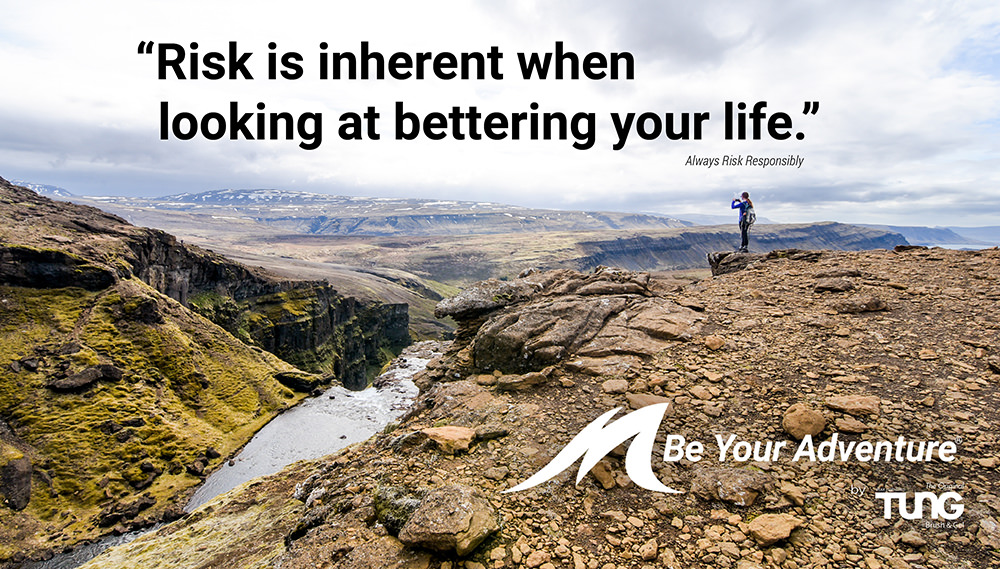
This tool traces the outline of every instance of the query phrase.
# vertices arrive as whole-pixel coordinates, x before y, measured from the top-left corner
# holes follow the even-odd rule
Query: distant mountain
[[[863,226],[890,231],[902,234],[911,245],[936,246],[955,249],[979,249],[989,247],[992,243],[971,237],[968,233],[962,234],[953,229],[964,230],[989,229],[991,228],[961,228],[906,226],[899,226],[868,224],[858,224]],[[989,233],[983,231],[983,236]]]
[[[731,214],[719,215],[712,215],[689,213],[675,214],[677,218],[691,222],[695,225],[715,225],[736,224],[738,219],[737,212],[733,211]],[[762,216],[758,216],[757,223],[762,224],[771,224],[775,223],[774,221]]]
[[[644,230],[689,227],[692,223],[665,216],[619,212],[567,211],[527,208],[497,203],[407,198],[380,198],[330,195],[272,189],[226,189],[193,194],[187,193],[157,198],[102,197],[87,198],[85,202],[127,217],[140,211],[147,217],[152,211],[242,219],[264,224],[285,232],[318,235],[389,236],[395,235],[424,236],[488,234],[531,232],[618,230]]]
[[[60,199],[75,197],[76,195],[63,188],[57,186],[40,184],[36,184],[21,180],[12,180],[11,183],[20,186],[25,187],[40,195]]]
[[[950,227],[946,228],[957,234],[969,239],[981,242],[994,246],[1000,246],[1000,226],[986,226],[984,227]]]

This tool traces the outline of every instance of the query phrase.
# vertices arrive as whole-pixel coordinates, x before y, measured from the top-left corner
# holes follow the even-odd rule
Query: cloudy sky
[[[636,2],[562,1],[400,2],[257,2],[0,0],[0,78],[0,177],[62,186],[76,194],[153,196],[225,188],[269,187],[353,195],[402,196],[491,201],[538,207],[684,213],[727,214],[730,197],[749,190],[761,215],[785,222],[823,220],[921,225],[999,225],[1000,185],[1000,6],[995,2],[842,1]],[[457,140],[395,140],[396,101],[419,116],[474,106],[482,113],[554,112],[594,114],[593,148],[576,150],[572,132],[563,140]],[[321,80],[318,73],[320,52],[359,52],[362,40],[381,53],[501,52],[502,80]],[[169,102],[169,115],[229,113],[230,101],[249,113],[261,102],[267,111],[322,114],[323,142],[316,150],[300,149],[300,140],[160,140],[160,102]],[[522,80],[516,54],[552,51],[557,40],[574,53],[632,53],[636,71],[632,80]],[[198,53],[227,52],[230,41],[252,56],[246,62],[254,80],[157,80],[157,54],[137,54],[139,42],[199,44]],[[803,139],[724,140],[724,102],[767,102],[766,113],[786,112]],[[711,113],[699,140],[641,139],[634,129],[620,151],[612,114]],[[380,140],[343,140],[337,135],[342,113],[365,111],[371,105],[381,115],[375,124]],[[728,156],[803,157],[802,167],[690,166],[687,159]],[[302,55],[303,76],[296,80],[267,80],[268,42]],[[817,114],[802,114],[806,101],[819,101]]]

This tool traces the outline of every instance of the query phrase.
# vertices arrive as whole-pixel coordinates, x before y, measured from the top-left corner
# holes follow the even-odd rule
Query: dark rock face
[[[73,286],[93,291],[102,290],[114,284],[117,277],[111,270],[90,263],[85,259],[57,250],[36,249],[18,246],[2,246],[0,250],[0,285],[38,288],[57,288]]]
[[[16,511],[24,510],[30,501],[31,489],[31,479],[33,468],[30,460],[27,456],[7,461],[7,463],[0,466],[0,492],[7,506]]]
[[[308,287],[303,286],[283,293],[262,296],[247,301],[249,335],[256,344],[302,369],[315,373],[331,373],[350,389],[362,389],[367,386],[370,367],[380,366],[386,361],[383,350],[398,351],[409,343],[407,306],[400,304],[366,304],[351,297],[340,296],[327,284]]]

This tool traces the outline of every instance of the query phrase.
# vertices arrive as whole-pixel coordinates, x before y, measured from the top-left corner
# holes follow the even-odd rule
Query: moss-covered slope
[[[100,292],[75,288],[38,289],[0,286],[0,416],[9,424],[33,466],[30,503],[22,511],[0,506],[0,559],[48,548],[58,548],[108,531],[115,526],[156,518],[181,505],[177,499],[200,481],[199,474],[244,443],[266,420],[301,397],[274,380],[274,374],[295,369],[271,354],[250,347],[136,279],[128,279]],[[121,371],[121,379],[104,377],[80,388],[54,388],[58,381],[98,366],[111,366]]]
[[[53,201],[0,179],[0,562],[37,557],[113,531],[179,515],[189,490],[278,412],[300,400],[321,378],[293,367],[296,363],[316,371],[332,371],[338,379],[364,381],[366,368],[388,358],[382,350],[407,343],[405,306],[364,304],[340,296],[326,283],[282,280],[201,249],[189,247],[160,231],[136,227],[119,218],[89,207]],[[201,307],[209,319],[189,309],[194,299],[218,299]],[[257,313],[269,313],[267,326],[246,327]],[[274,338],[265,344],[262,330],[270,330]]]

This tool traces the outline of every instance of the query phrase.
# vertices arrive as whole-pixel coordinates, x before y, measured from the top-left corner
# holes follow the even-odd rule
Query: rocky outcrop
[[[0,247],[0,285],[39,288],[56,288],[75,286],[90,290],[103,290],[116,282],[116,274],[105,267],[95,265],[80,257],[57,250],[8,245]]]
[[[435,314],[439,317],[450,316],[460,323],[451,352],[456,358],[456,365],[466,364],[474,371],[499,371],[512,374],[522,374],[571,360],[574,356],[599,357],[630,355],[650,356],[664,349],[672,342],[688,340],[699,330],[701,317],[694,310],[662,298],[655,279],[648,274],[602,268],[591,274],[565,270],[529,274],[509,282],[490,280],[467,289],[460,294],[439,304]]]
[[[718,252],[707,253],[707,258],[713,277],[743,270],[754,264],[770,260],[787,258],[796,260],[815,261],[820,255],[815,251],[804,251],[797,249],[779,249],[766,253]]]

